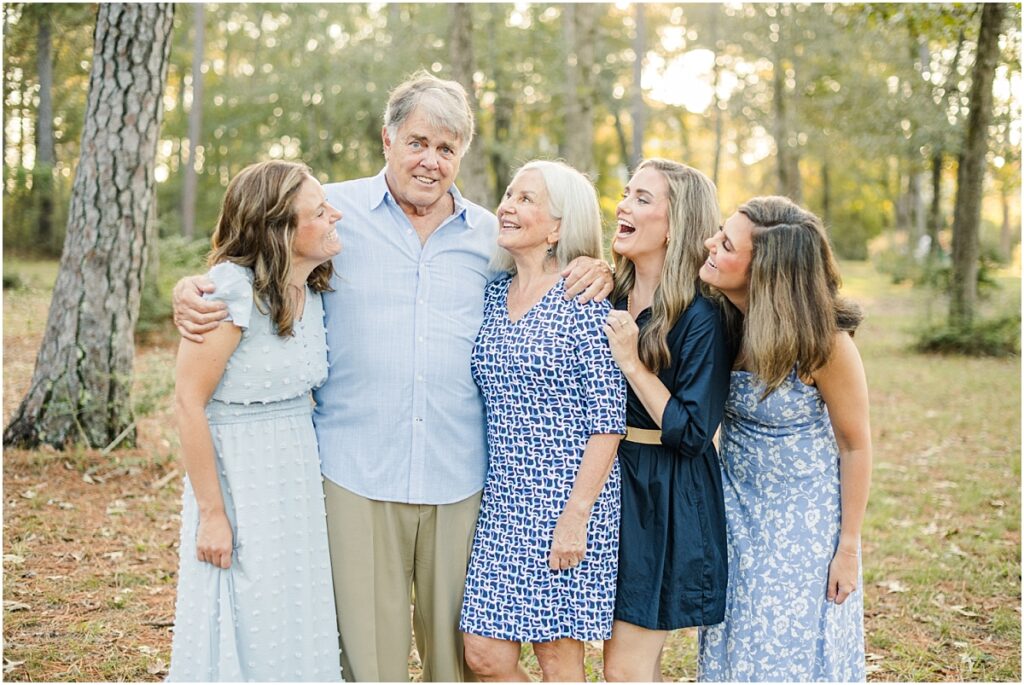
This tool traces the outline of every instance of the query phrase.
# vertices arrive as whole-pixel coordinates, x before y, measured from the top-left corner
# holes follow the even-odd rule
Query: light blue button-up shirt
[[[485,409],[470,370],[471,352],[482,320],[484,288],[494,275],[487,266],[496,245],[497,221],[492,213],[464,199],[453,184],[454,211],[423,244],[387,187],[383,170],[379,175],[325,186],[327,200],[344,214],[338,225],[343,250],[334,260],[333,292],[323,294],[328,346],[329,373],[327,382],[315,393],[317,405],[314,412],[323,476],[358,495],[377,500],[421,504],[444,504],[460,501],[482,489],[487,467]]]

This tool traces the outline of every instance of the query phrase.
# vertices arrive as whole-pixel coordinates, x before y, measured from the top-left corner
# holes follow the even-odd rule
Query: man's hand
[[[614,285],[614,280],[611,269],[608,263],[603,260],[582,256],[573,260],[561,274],[565,279],[565,299],[569,300],[579,295],[579,303],[585,303],[591,300],[601,302],[611,293]]]
[[[203,342],[202,333],[214,330],[227,315],[227,305],[220,301],[208,301],[202,298],[202,293],[212,293],[215,288],[213,281],[201,276],[190,276],[182,279],[175,285],[172,295],[173,321],[180,334],[188,340],[199,343]]]

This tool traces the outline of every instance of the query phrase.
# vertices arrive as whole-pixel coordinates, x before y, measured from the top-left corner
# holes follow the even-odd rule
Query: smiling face
[[[321,184],[308,176],[295,197],[294,204],[296,219],[296,227],[291,247],[293,266],[298,269],[305,265],[313,268],[339,254],[342,248],[335,224],[342,217],[342,213],[327,202]]]
[[[645,167],[637,171],[624,189],[623,198],[617,206],[617,230],[613,243],[614,251],[634,262],[646,255],[657,254],[664,255],[670,230],[669,214],[670,208],[670,190],[665,176],[655,168]]]
[[[516,256],[534,251],[546,251],[549,245],[557,244],[560,221],[551,216],[548,191],[541,171],[531,169],[522,171],[515,176],[497,210],[499,225],[498,245]]]
[[[705,241],[705,247],[710,251],[708,257],[699,272],[701,280],[716,288],[741,309],[745,309],[750,276],[750,268],[752,257],[752,243],[754,224],[744,214],[737,212],[732,215],[718,232]]]
[[[392,138],[386,126],[382,131],[385,157],[387,161],[386,175],[388,186],[398,203],[407,214],[422,215],[436,209],[446,197],[459,171],[461,146],[460,142],[451,132],[438,129],[431,125],[422,110],[416,109],[405,119]]]

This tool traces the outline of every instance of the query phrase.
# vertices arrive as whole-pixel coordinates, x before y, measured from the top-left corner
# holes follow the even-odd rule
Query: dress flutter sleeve
[[[576,370],[585,393],[588,407],[588,425],[590,434],[626,434],[626,381],[612,355],[603,326],[611,308],[608,302],[580,304],[574,300],[576,347]]]
[[[231,321],[240,328],[246,329],[249,325],[253,301],[252,275],[249,269],[230,262],[222,262],[213,266],[207,274],[207,278],[211,279],[215,285],[215,292],[204,294],[204,299],[212,301],[222,301],[227,305],[228,313],[226,320]]]
[[[684,457],[695,458],[701,455],[710,444],[721,421],[728,392],[731,364],[723,321],[715,306],[703,299],[697,299],[684,315],[688,321],[678,349],[672,349],[672,356],[680,360],[670,390],[671,396],[664,410],[662,420],[662,444]]]

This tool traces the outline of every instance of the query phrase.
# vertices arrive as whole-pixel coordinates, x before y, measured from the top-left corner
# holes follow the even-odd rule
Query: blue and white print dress
[[[594,434],[625,433],[625,381],[611,355],[602,327],[611,308],[607,303],[580,303],[563,299],[564,283],[560,281],[516,323],[508,318],[507,301],[510,277],[491,282],[486,291],[483,323],[472,355],[472,373],[484,396],[487,413],[489,464],[466,583],[460,630],[476,635],[519,642],[545,642],[559,639],[604,640],[611,636],[617,571],[620,505],[620,475],[617,461],[591,511],[585,559],[575,568],[553,572],[548,564],[554,528],[573,487],[588,439]]]
[[[727,524],[728,580],[724,622],[700,630],[698,676],[700,681],[846,682],[866,680],[863,629],[863,582],[840,606],[826,600],[828,568],[838,546],[841,510],[838,449],[825,403],[817,387],[802,383],[794,369],[776,391],[762,401],[763,386],[752,373],[734,370],[719,439]]]
[[[325,381],[328,366],[321,295],[307,288],[304,312],[291,337],[279,337],[272,321],[254,305],[251,270],[225,261],[213,267],[208,275],[217,288],[207,299],[225,301],[231,323],[243,329],[242,336],[206,409],[224,506],[232,528],[234,546],[230,568],[222,569],[196,559],[196,539],[200,515],[191,483],[185,478],[181,519],[179,576],[169,681],[341,681],[340,654],[328,544],[325,507],[316,436],[313,429],[310,390]]]

